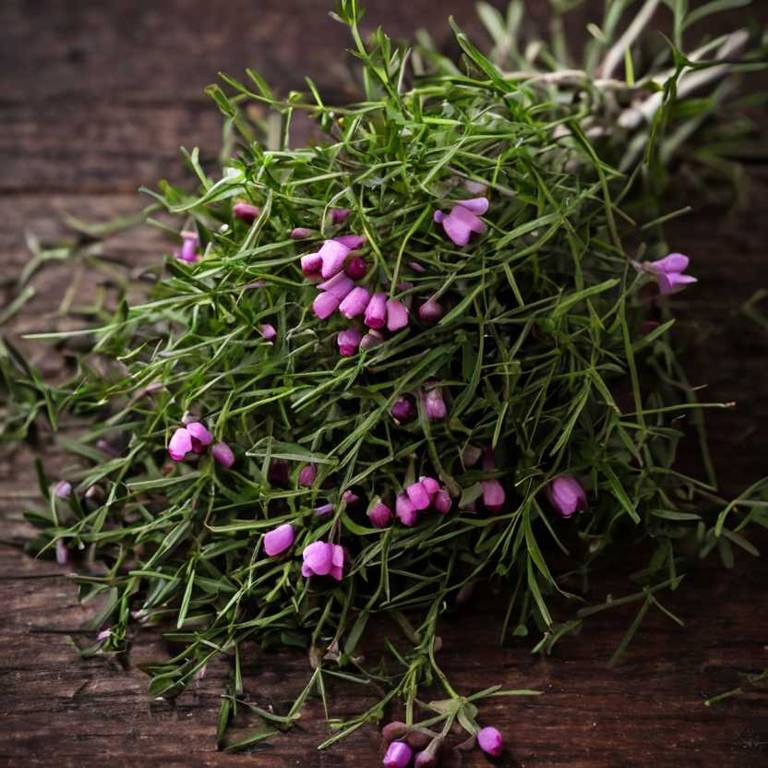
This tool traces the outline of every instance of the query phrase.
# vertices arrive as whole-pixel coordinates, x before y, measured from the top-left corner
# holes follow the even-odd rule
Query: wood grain
[[[344,30],[327,17],[328,0],[202,2],[195,0],[88,2],[84,0],[7,0],[0,8],[0,107],[4,117],[0,143],[0,302],[10,298],[10,279],[29,259],[23,237],[28,230],[49,242],[64,234],[62,212],[101,220],[141,205],[133,190],[162,176],[181,179],[177,147],[198,145],[210,158],[218,147],[219,118],[201,92],[219,69],[238,74],[251,65],[284,90],[301,86],[307,73],[333,98],[344,98],[354,88],[338,52],[347,46]],[[606,663],[634,614],[631,607],[596,616],[579,635],[562,643],[551,658],[533,657],[525,644],[500,650],[496,642],[501,614],[494,595],[482,595],[474,607],[444,621],[441,660],[455,683],[466,692],[496,683],[545,691],[536,699],[500,700],[483,708],[483,718],[503,729],[510,747],[501,764],[549,766],[760,766],[768,763],[768,692],[755,688],[714,708],[704,707],[704,698],[744,683],[745,676],[768,667],[768,629],[764,593],[768,563],[741,556],[732,572],[722,571],[716,562],[703,563],[665,603],[687,623],[683,630],[658,613],[648,617],[623,664],[612,670]],[[0,764],[11,766],[304,766],[308,768],[378,765],[380,745],[376,730],[367,727],[328,753],[314,747],[327,734],[318,702],[310,702],[300,728],[247,756],[216,753],[214,735],[218,695],[228,664],[223,659],[174,704],[149,698],[139,662],[162,658],[166,651],[153,631],[137,631],[128,670],[100,659],[80,660],[71,645],[90,609],[80,606],[62,567],[25,557],[20,547],[28,530],[21,513],[35,498],[29,451],[0,452],[0,666]],[[670,246],[692,254],[700,283],[676,304],[692,384],[708,384],[711,400],[736,401],[736,408],[712,413],[708,421],[716,464],[727,492],[737,491],[768,469],[768,397],[764,380],[768,337],[738,309],[759,288],[768,286],[765,253],[768,171],[752,167],[752,208],[729,216],[707,209],[671,228]],[[392,33],[411,37],[416,27],[428,25],[438,43],[448,42],[447,13],[470,30],[477,30],[472,1],[456,0],[448,7],[430,0],[369,0],[368,26],[384,23]],[[303,684],[308,666],[301,654],[250,651],[246,660],[246,692],[254,701],[279,708]],[[15,333],[54,326],[66,268],[48,271],[36,284],[38,296],[14,325]],[[154,232],[124,234],[109,244],[109,255],[128,266],[156,259],[164,244]],[[339,687],[332,694],[336,714],[351,714],[367,702],[358,691]],[[627,591],[619,569],[600,583],[601,595]],[[547,4],[529,1],[527,23],[544,23]],[[465,765],[487,764],[474,753]],[[40,350],[37,362],[53,365]],[[683,459],[693,467],[694,451]]]

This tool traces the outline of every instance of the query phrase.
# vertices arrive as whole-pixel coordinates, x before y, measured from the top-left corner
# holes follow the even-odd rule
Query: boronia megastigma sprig
[[[334,16],[350,29],[361,97],[356,103],[330,107],[310,82],[310,94],[276,95],[256,73],[208,89],[224,116],[230,152],[219,167],[204,167],[196,151],[184,155],[194,175],[185,188],[161,182],[145,219],[171,236],[164,268],[140,302],[123,300],[85,335],[68,331],[36,334],[79,349],[78,373],[69,382],[44,385],[12,347],[0,359],[15,407],[7,413],[7,434],[22,440],[30,424],[46,420],[55,431],[76,416],[81,429],[69,469],[44,489],[48,505],[29,514],[40,529],[38,551],[72,563],[84,597],[104,597],[97,634],[85,654],[125,651],[131,624],[161,623],[178,652],[148,667],[152,695],[177,696],[215,656],[232,659],[232,683],[222,696],[218,743],[229,749],[246,749],[293,725],[307,696],[318,695],[332,714],[325,681],[337,677],[382,692],[370,710],[333,727],[325,746],[402,706],[403,719],[386,725],[384,766],[431,765],[474,745],[495,758],[505,749],[501,732],[479,715],[484,698],[536,691],[456,691],[440,666],[439,617],[465,601],[478,581],[492,582],[509,602],[499,635],[530,635],[543,653],[605,605],[581,610],[573,574],[591,575],[608,551],[624,547],[651,554],[627,602],[659,606],[659,590],[678,586],[687,557],[745,542],[747,524],[768,521],[760,482],[731,504],[719,497],[712,476],[703,481],[677,471],[674,462],[684,416],[716,404],[698,403],[674,355],[672,332],[682,289],[695,290],[696,254],[664,239],[663,222],[687,212],[667,205],[673,168],[694,167],[701,142],[715,154],[737,135],[725,107],[734,89],[719,85],[761,64],[745,29],[689,45],[693,31],[719,3],[688,12],[687,3],[610,3],[576,68],[561,39],[529,41],[522,31],[524,4],[513,1],[506,16],[480,4],[493,45],[487,56],[453,23],[461,57],[450,61],[423,37],[415,47],[396,44],[379,29],[365,37],[356,0],[343,0]],[[246,643],[305,647],[312,663],[307,685],[287,712],[276,713],[252,701],[239,670]],[[235,712],[249,707],[267,726],[240,740],[227,734]],[[300,112],[316,121],[317,138],[303,147],[293,134]],[[668,38],[651,34],[654,11],[663,4],[672,12]],[[374,616],[390,628],[382,648],[370,644],[366,627]],[[248,104],[268,109],[266,121],[252,123]],[[162,207],[174,223],[151,218]],[[427,702],[418,691],[443,691]]]

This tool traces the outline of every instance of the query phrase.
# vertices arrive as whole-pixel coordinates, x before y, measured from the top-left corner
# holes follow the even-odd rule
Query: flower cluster
[[[213,437],[206,427],[200,421],[190,421],[183,426],[176,429],[171,437],[167,447],[168,453],[171,459],[176,462],[184,461],[190,454],[197,455],[202,455],[210,448],[211,454],[216,462],[226,468],[230,468],[235,463],[235,455],[229,445],[223,441],[213,444]]]

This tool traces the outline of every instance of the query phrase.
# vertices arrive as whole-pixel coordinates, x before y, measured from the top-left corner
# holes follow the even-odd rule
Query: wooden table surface
[[[250,65],[283,89],[300,88],[307,73],[331,99],[346,99],[351,85],[341,53],[347,44],[344,29],[326,16],[330,0],[156,0],[152,1],[6,0],[0,7],[0,110],[0,306],[10,298],[11,279],[29,258],[24,239],[28,231],[49,242],[63,234],[62,213],[98,220],[139,207],[136,189],[161,177],[183,179],[177,148],[198,145],[208,158],[218,150],[220,120],[201,90],[221,70],[237,75]],[[495,683],[543,690],[544,696],[486,704],[482,715],[505,733],[509,749],[503,764],[541,766],[768,766],[768,690],[754,687],[714,708],[703,705],[707,697],[744,684],[747,676],[768,667],[767,561],[740,555],[730,572],[712,560],[694,571],[665,603],[687,623],[682,629],[658,613],[647,617],[623,664],[611,669],[606,663],[634,614],[631,607],[601,614],[547,659],[531,655],[525,645],[502,649],[496,645],[500,615],[490,598],[444,626],[442,660],[457,687],[468,692]],[[99,659],[79,660],[70,637],[87,615],[62,567],[25,557],[20,548],[27,530],[21,513],[36,500],[30,452],[5,450],[0,458],[0,764],[11,766],[366,766],[379,764],[379,738],[374,728],[363,729],[341,745],[321,754],[314,749],[326,732],[317,703],[309,703],[301,727],[247,756],[215,752],[215,720],[224,661],[173,704],[149,698],[138,662],[164,656],[156,635],[138,632],[128,670]],[[725,492],[736,492],[768,470],[768,397],[765,384],[768,335],[740,310],[757,289],[768,287],[764,241],[768,232],[768,169],[753,166],[751,207],[729,215],[706,209],[676,225],[670,237],[674,248],[690,254],[700,283],[676,300],[692,384],[708,384],[710,400],[737,401],[734,409],[713,412],[708,422],[715,461]],[[449,44],[448,12],[470,31],[478,28],[470,0],[368,0],[369,24],[382,23],[395,35],[409,35],[426,24],[439,44]],[[301,654],[254,655],[246,663],[248,693],[264,704],[279,704],[300,688],[308,667]],[[38,297],[15,322],[15,333],[58,324],[55,311],[65,280],[54,270],[37,280]],[[158,257],[159,241],[152,232],[134,232],[114,239],[108,252],[128,264]],[[595,598],[626,593],[628,583],[618,576],[607,576]],[[336,714],[352,713],[363,702],[341,688],[335,696]],[[528,1],[529,19],[543,21],[546,3]],[[44,366],[54,365],[38,348],[35,359]],[[465,765],[485,765],[484,758],[474,753]],[[754,539],[765,549],[768,537]]]

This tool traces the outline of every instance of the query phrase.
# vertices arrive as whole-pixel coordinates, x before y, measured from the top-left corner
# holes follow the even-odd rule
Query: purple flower
[[[416,482],[406,486],[406,492],[407,496],[414,508],[419,511],[426,509],[430,506],[431,500],[429,492],[421,482]]]
[[[179,462],[183,460],[188,453],[192,451],[192,436],[186,428],[180,427],[175,430],[168,444],[168,451],[170,458],[174,461]]]
[[[483,501],[487,510],[491,512],[499,512],[503,507],[505,499],[505,492],[501,483],[495,479],[482,481]]]
[[[425,267],[418,262],[414,261],[409,261],[408,265],[412,270],[420,274],[425,273]]]
[[[418,512],[409,498],[405,493],[400,493],[396,498],[396,503],[395,514],[402,524],[411,527],[416,524],[418,517]]]
[[[362,235],[348,234],[350,235],[343,235],[335,237],[332,239],[351,250],[355,250],[361,247],[366,242],[366,237]]]
[[[271,343],[275,340],[277,336],[277,332],[274,326],[270,324],[262,324],[259,329],[262,336],[266,341]]]
[[[353,281],[343,272],[339,272],[333,277],[321,283],[317,286],[318,290],[330,293],[341,301],[352,291],[355,286]]]
[[[372,525],[377,528],[383,528],[389,525],[392,519],[393,514],[390,507],[377,498],[372,503],[367,510],[367,514]]]
[[[503,751],[503,740],[499,731],[493,727],[489,726],[481,729],[477,735],[477,741],[479,746],[482,751],[491,756],[496,758],[500,757]]]
[[[60,480],[54,485],[53,490],[54,495],[58,498],[66,499],[71,495],[72,489],[72,485],[68,481],[64,480]]]
[[[385,292],[375,292],[371,298],[366,308],[364,318],[364,322],[367,327],[374,329],[382,329],[386,323],[387,311],[387,300]]]
[[[430,298],[421,305],[418,310],[418,315],[420,320],[425,323],[430,324],[435,322],[441,318],[443,314],[443,308],[437,301],[432,298]]]
[[[440,489],[440,485],[438,481],[434,478],[430,476],[420,476],[419,481],[424,488],[430,496],[434,496]]]
[[[636,264],[636,268],[651,274],[656,278],[661,295],[668,295],[676,293],[684,289],[686,285],[698,282],[695,277],[683,274],[689,264],[689,257],[679,253],[671,253],[660,260]]]
[[[389,299],[386,301],[387,321],[387,327],[390,332],[394,332],[408,326],[408,310],[403,303],[396,299]]]
[[[411,398],[407,396],[400,396],[393,405],[390,410],[390,414],[397,424],[405,423],[411,421],[416,416],[416,407]]]
[[[303,551],[302,555],[303,559],[302,574],[305,577],[329,575],[333,564],[333,545],[326,542],[316,541],[308,545]]]
[[[303,227],[295,227],[289,232],[289,237],[293,239],[304,239],[309,237],[313,234],[313,230]]]
[[[576,511],[587,508],[587,499],[585,491],[577,479],[570,475],[564,474],[556,477],[548,484],[546,492],[549,502],[561,517],[567,519],[573,516]]]
[[[291,548],[295,539],[295,532],[292,524],[286,523],[271,530],[264,535],[263,544],[265,553],[270,557],[276,557]]]
[[[325,503],[315,508],[315,515],[319,517],[324,517],[334,512],[334,506],[330,503]]]
[[[359,286],[352,289],[339,306],[339,312],[348,319],[352,319],[364,313],[370,300],[370,294],[368,290]]]
[[[316,478],[317,472],[315,465],[311,464],[307,464],[300,470],[298,478],[298,485],[305,487],[311,487],[314,483]]]
[[[193,263],[198,261],[200,257],[198,250],[199,246],[199,238],[196,232],[192,231],[181,231],[181,236],[183,241],[181,250],[176,253],[176,258],[189,263]]]
[[[433,387],[424,393],[424,407],[428,419],[433,421],[444,419],[447,414],[447,408],[441,390],[437,387]]]
[[[441,488],[435,495],[433,501],[433,506],[438,513],[444,515],[451,511],[452,505],[452,500],[447,490]]]
[[[192,450],[196,453],[201,454],[205,452],[205,448],[213,442],[213,437],[204,425],[197,421],[193,421],[186,424],[185,428],[191,436]]]
[[[363,278],[367,272],[367,264],[365,259],[361,256],[355,256],[348,260],[344,268],[345,273],[353,280],[358,280]]]
[[[383,764],[384,768],[406,768],[410,763],[413,753],[411,748],[404,741],[392,741],[389,745],[383,760]]]
[[[228,444],[222,441],[212,446],[211,453],[215,461],[222,466],[229,469],[235,462],[235,456],[232,450]]]
[[[319,292],[313,302],[313,312],[317,318],[324,320],[331,316],[337,310],[341,300],[330,292]]]
[[[329,210],[329,216],[332,224],[341,224],[347,219],[351,212],[349,209],[343,208],[334,208]]]
[[[323,244],[318,252],[322,259],[322,263],[321,274],[324,279],[330,278],[342,269],[345,261],[350,249],[337,241],[333,240],[326,240]]]
[[[343,573],[345,562],[345,555],[344,548],[339,545],[330,545],[333,547],[332,562],[332,566],[330,574],[336,581],[341,581],[343,578]]]
[[[247,202],[239,201],[233,205],[233,216],[246,222],[252,222],[260,215],[260,208]]]
[[[447,235],[457,246],[462,247],[467,245],[473,233],[481,233],[485,231],[486,225],[479,217],[488,210],[489,203],[486,197],[479,197],[466,200],[458,201],[447,215],[440,210],[436,211],[433,217],[435,222],[441,223]]]
[[[312,253],[303,255],[300,260],[301,268],[304,276],[310,279],[319,278],[322,267],[322,257],[319,252]]]
[[[341,497],[344,502],[348,505],[352,505],[359,501],[359,497],[352,489],[348,489],[343,492]]]
[[[337,342],[339,350],[339,354],[343,357],[351,357],[355,355],[360,345],[362,337],[360,332],[355,328],[349,328],[340,332],[337,337]]]

